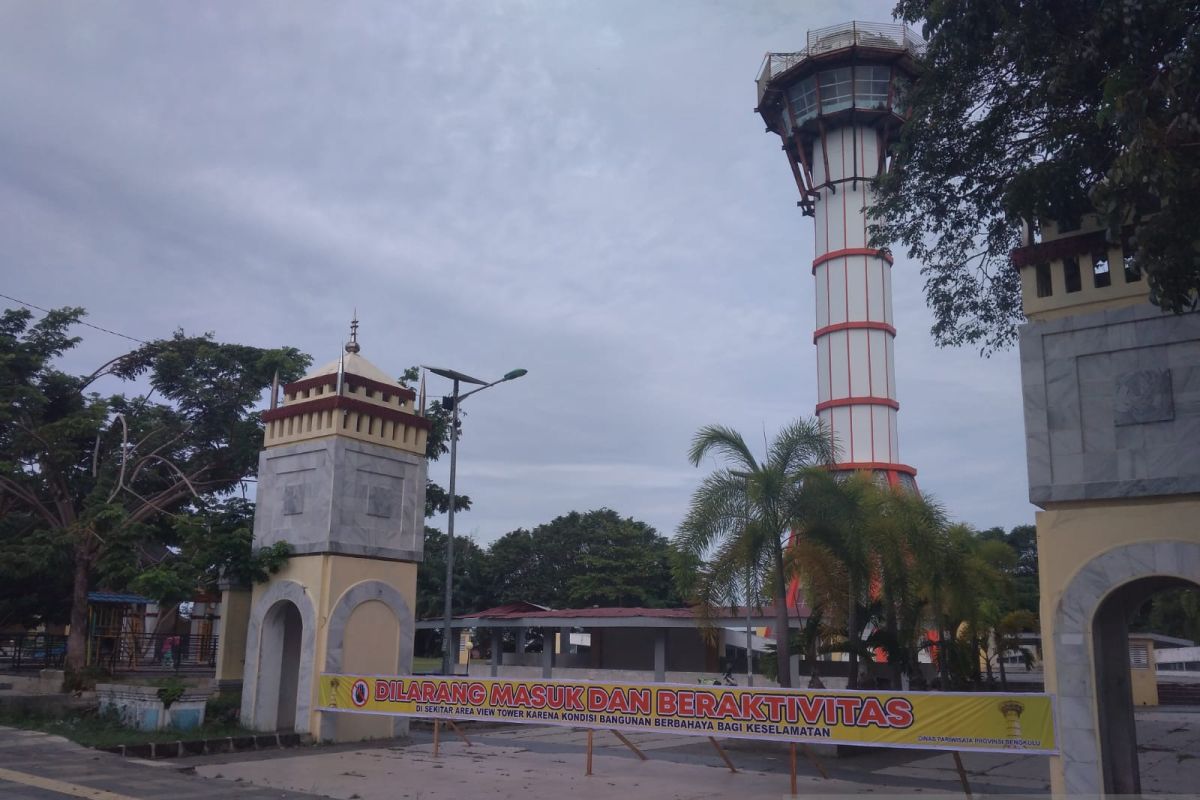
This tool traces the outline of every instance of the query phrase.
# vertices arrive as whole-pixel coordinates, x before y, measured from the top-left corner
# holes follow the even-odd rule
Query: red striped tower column
[[[900,462],[894,356],[895,329],[892,305],[892,258],[887,252],[868,248],[866,208],[871,204],[870,180],[875,176],[879,159],[877,134],[873,128],[852,124],[835,127],[815,143],[817,152],[814,160],[816,252],[812,270],[815,284],[818,403],[815,410],[833,437],[838,450],[837,469],[883,471],[891,484],[911,482],[916,470]]]
[[[799,206],[815,221],[815,258],[812,265],[815,287],[818,400],[816,412],[833,437],[838,454],[835,468],[841,471],[869,470],[880,474],[889,484],[915,487],[915,470],[900,460],[894,356],[895,327],[892,306],[892,258],[887,252],[869,248],[868,211],[874,200],[870,182],[889,167],[888,145],[896,138],[904,116],[904,90],[914,71],[913,57],[925,44],[905,26],[853,22],[809,32],[804,51],[768,54],[758,80],[758,109],[770,131],[780,136],[801,196]]]

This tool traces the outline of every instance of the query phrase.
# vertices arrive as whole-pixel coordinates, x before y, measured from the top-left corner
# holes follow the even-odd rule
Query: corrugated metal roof
[[[89,603],[100,604],[132,604],[136,605],[157,603],[153,599],[134,594],[117,593],[98,591],[88,593],[88,599]]]
[[[456,616],[455,619],[485,619],[490,620],[519,619],[534,620],[538,619],[621,618],[673,619],[694,619],[698,618],[697,609],[685,608],[600,607],[552,610],[529,603],[512,603],[469,614]],[[746,608],[732,608],[716,608],[711,616],[722,619],[746,617]],[[751,607],[751,616],[756,618],[773,617],[775,613],[774,606],[765,606],[761,608]],[[798,609],[789,609],[789,617],[804,618],[810,613],[806,605]]]

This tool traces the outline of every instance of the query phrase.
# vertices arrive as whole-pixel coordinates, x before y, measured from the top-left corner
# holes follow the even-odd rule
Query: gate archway
[[[1200,584],[1200,544],[1181,541],[1156,541],[1113,548],[1088,562],[1071,580],[1057,606],[1054,628],[1055,676],[1046,688],[1057,695],[1063,776],[1068,793],[1137,793],[1140,789],[1130,676],[1128,626],[1131,617],[1141,603],[1157,592],[1174,587]]]

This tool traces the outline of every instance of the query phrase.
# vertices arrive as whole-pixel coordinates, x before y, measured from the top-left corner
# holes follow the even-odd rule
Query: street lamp
[[[453,545],[454,535],[458,409],[461,402],[470,396],[498,384],[516,379],[528,373],[526,369],[516,369],[506,373],[501,379],[491,382],[483,381],[453,370],[423,366],[428,371],[453,381],[453,393],[443,398],[443,407],[449,406],[452,412],[449,499],[446,551],[446,572],[444,596],[443,643],[442,675],[452,675],[451,633],[452,621]],[[480,387],[460,395],[460,383],[474,384]]]

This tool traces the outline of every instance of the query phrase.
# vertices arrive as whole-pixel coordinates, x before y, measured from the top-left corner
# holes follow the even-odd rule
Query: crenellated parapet
[[[337,434],[367,442],[405,450],[417,454],[424,455],[430,422],[415,411],[415,392],[390,379],[357,353],[347,353],[344,357],[297,381],[283,386],[283,403],[263,413],[266,447],[278,446]]]

